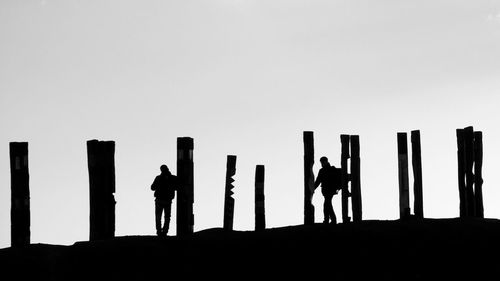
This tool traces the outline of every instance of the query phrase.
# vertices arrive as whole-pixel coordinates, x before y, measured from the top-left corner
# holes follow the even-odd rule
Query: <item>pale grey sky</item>
[[[10,186],[8,141],[28,141],[31,179],[32,243],[70,244],[88,238],[88,179],[85,141],[93,138],[116,141],[117,217],[117,235],[154,234],[153,196],[148,187],[164,162],[175,172],[176,137],[191,136],[195,142],[195,230],[222,226],[225,167],[226,154],[238,155],[235,189],[235,230],[253,230],[253,179],[257,163],[266,165],[266,218],[268,227],[301,224],[303,211],[302,130],[315,131],[316,159],[326,154],[333,164],[339,165],[341,133],[360,134],[363,211],[365,219],[394,219],[398,217],[398,198],[396,132],[421,129],[424,187],[424,214],[429,217],[458,217],[455,128],[471,125],[484,132],[485,216],[500,218],[498,165],[500,134],[497,109],[500,103],[500,0],[463,1],[457,0],[370,0],[352,1],[284,0],[82,1],[78,0],[0,1],[0,141],[4,148],[0,152],[0,247],[10,246]],[[314,196],[317,222],[322,219],[320,193]],[[339,215],[341,202],[336,197],[333,207]]]

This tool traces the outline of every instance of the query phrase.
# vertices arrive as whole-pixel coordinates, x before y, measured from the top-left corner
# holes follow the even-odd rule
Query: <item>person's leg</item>
[[[163,232],[165,236],[168,233],[170,220],[171,218],[171,203],[173,202],[169,201],[171,202],[166,202],[164,206],[165,216],[165,220],[163,228]]]
[[[328,205],[328,195],[324,195],[324,199],[323,210],[324,218],[323,223],[325,223],[325,224],[329,222],[329,217],[330,213]]]
[[[333,210],[332,201],[333,195],[332,195],[329,194],[324,196],[325,199],[324,204],[324,223],[329,223],[330,219],[336,222],[336,218]]]
[[[163,209],[163,208],[159,202],[157,201],[155,201],[155,223],[157,234],[158,235],[162,234],[161,233],[161,220]]]
[[[331,222],[332,224],[336,224],[337,223],[337,219],[333,208],[332,201],[333,195],[332,198],[330,200],[330,205],[331,215],[330,213]]]

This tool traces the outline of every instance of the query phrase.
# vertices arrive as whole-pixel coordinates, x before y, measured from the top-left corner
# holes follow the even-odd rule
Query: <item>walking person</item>
[[[327,224],[329,223],[336,224],[337,222],[336,216],[333,208],[332,201],[334,195],[338,193],[341,188],[341,171],[334,166],[330,164],[327,157],[323,156],[320,160],[322,167],[319,172],[314,185],[315,190],[321,183],[321,190],[324,197],[324,203],[323,207],[324,219],[323,223]]]
[[[175,196],[175,192],[177,188],[177,177],[171,173],[166,165],[161,165],[160,170],[161,174],[156,177],[150,189],[154,191],[155,203],[155,221],[156,231],[158,236],[166,236],[168,232],[171,214],[171,209],[172,201]],[[164,213],[164,224],[162,228],[162,216]]]

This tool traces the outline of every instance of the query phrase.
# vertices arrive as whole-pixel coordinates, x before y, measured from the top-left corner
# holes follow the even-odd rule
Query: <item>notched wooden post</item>
[[[234,208],[235,201],[232,195],[234,194],[232,190],[234,187],[232,183],[234,182],[233,176],[235,175],[236,169],[236,161],[237,157],[234,155],[227,155],[226,174],[225,192],[224,209],[224,213],[223,228],[227,230],[233,230],[233,226]]]

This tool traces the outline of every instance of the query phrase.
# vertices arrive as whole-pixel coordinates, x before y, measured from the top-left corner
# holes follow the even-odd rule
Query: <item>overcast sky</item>
[[[358,1],[280,0],[85,1],[77,0],[12,1],[2,0],[0,6],[0,145],[0,247],[10,247],[10,179],[8,142],[29,141],[32,243],[70,244],[89,238],[88,180],[86,142],[91,139],[116,140],[116,235],[151,235],[155,234],[153,193],[148,190],[162,163],[176,171],[176,137],[187,136],[195,138],[195,231],[222,226],[226,159],[227,154],[238,155],[235,187],[235,230],[250,230],[254,228],[253,198],[255,165],[264,164],[266,168],[265,194],[267,227],[302,224],[303,220],[303,130],[314,130],[316,157],[315,174],[319,168],[319,157],[327,155],[335,166],[340,164],[340,133],[360,134],[363,212],[364,219],[395,219],[399,217],[396,132],[421,129],[424,194],[424,216],[436,218],[459,216],[455,129],[471,125],[484,132],[484,203],[486,217],[500,218],[500,176],[498,172],[500,151],[499,101],[500,95],[500,1],[496,0],[362,0]],[[318,191],[314,196],[317,223],[322,221],[322,197]],[[340,199],[334,198],[334,208],[340,219]],[[171,228],[175,234],[175,210]]]

